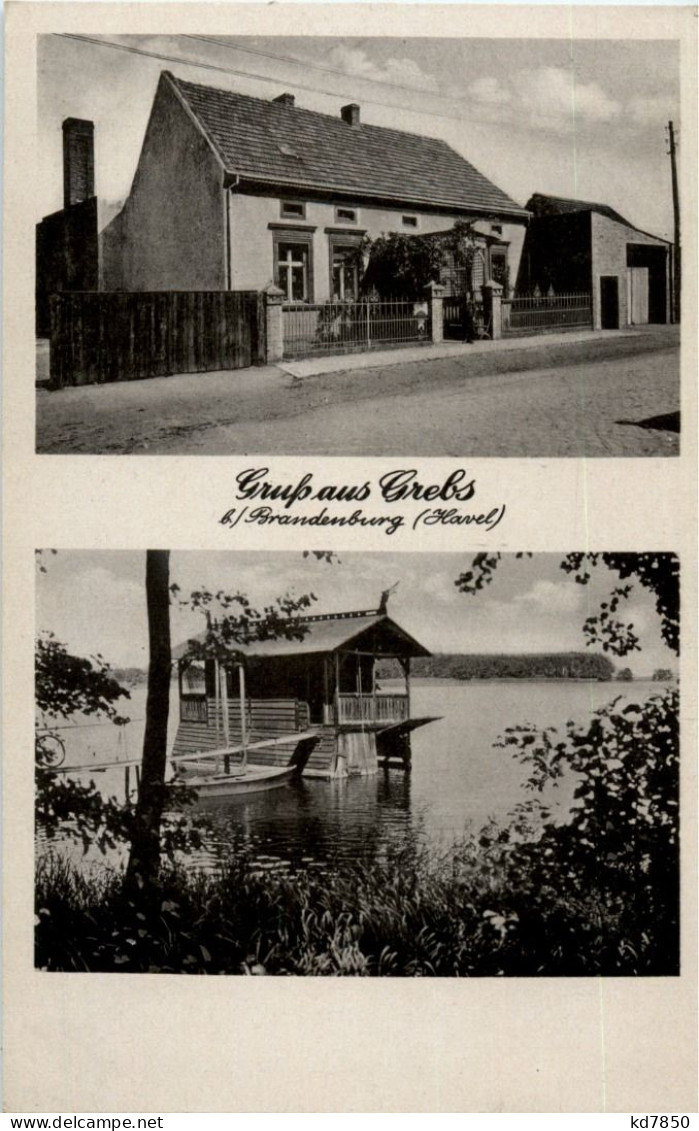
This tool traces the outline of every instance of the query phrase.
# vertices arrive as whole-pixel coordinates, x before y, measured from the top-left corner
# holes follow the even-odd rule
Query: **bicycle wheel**
[[[37,759],[40,764],[45,767],[54,768],[59,766],[64,762],[66,753],[63,741],[55,734],[48,733],[43,735],[37,736],[36,744],[37,752]]]

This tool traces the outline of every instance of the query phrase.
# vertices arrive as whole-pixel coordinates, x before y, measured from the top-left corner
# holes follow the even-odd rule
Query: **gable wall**
[[[304,235],[304,227],[313,226],[313,302],[324,302],[331,298],[329,238],[326,228],[341,229],[349,234],[365,232],[372,240],[383,233],[398,232],[415,235],[447,230],[462,216],[405,208],[390,209],[337,201],[344,206],[359,208],[357,225],[339,223],[335,218],[335,202],[306,201],[306,219],[297,221],[283,219],[280,213],[280,196],[255,196],[242,193],[230,193],[230,244],[232,289],[262,289],[273,281],[274,265],[273,259],[274,233],[269,224],[280,225],[287,229],[298,228]],[[503,216],[501,238],[510,241],[508,256],[511,281],[516,278],[524,239],[525,225],[506,220]],[[402,226],[401,217],[408,213],[419,217],[418,229],[408,229]],[[490,234],[491,222],[486,220],[477,222],[476,229]],[[304,199],[290,194],[285,199]]]
[[[601,325],[600,276],[617,276],[619,281],[619,323],[622,328],[629,324],[629,313],[627,307],[627,244],[633,244],[664,248],[668,246],[663,240],[646,234],[596,213],[592,213],[591,241],[593,298],[593,325],[598,329]],[[668,274],[666,290],[669,302],[670,291]],[[669,254],[667,260],[667,270],[669,273]],[[669,322],[669,308],[666,318]]]
[[[162,79],[159,85],[130,195],[123,209],[100,235],[101,271],[101,290],[226,290],[224,196],[220,163],[166,80]]]

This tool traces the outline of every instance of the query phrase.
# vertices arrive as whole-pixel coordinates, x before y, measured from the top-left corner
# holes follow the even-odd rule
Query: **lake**
[[[439,720],[415,731],[412,737],[412,771],[381,770],[376,777],[330,782],[306,779],[267,793],[234,799],[208,800],[199,807],[212,819],[214,833],[192,863],[207,870],[215,868],[232,843],[244,841],[261,868],[320,867],[332,857],[350,861],[365,853],[374,854],[414,833],[445,845],[461,835],[469,823],[478,828],[491,817],[500,820],[526,795],[522,788],[526,773],[507,750],[493,746],[506,728],[521,723],[563,727],[568,719],[584,723],[595,710],[619,696],[628,701],[642,701],[665,685],[642,679],[632,683],[557,681],[469,681],[414,681],[412,692],[412,716],[440,716]],[[144,726],[145,688],[137,688],[124,712],[133,719],[127,727],[85,726],[61,732],[67,747],[66,763],[139,756]],[[124,770],[118,768],[98,774],[84,773],[83,779],[93,778],[102,792],[124,797]],[[170,742],[174,741],[178,717],[177,688],[172,689]],[[558,791],[564,809],[570,798],[570,787]]]

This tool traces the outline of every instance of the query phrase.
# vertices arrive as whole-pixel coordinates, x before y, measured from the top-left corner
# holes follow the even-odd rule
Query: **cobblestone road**
[[[187,376],[50,393],[40,389],[38,404],[38,451],[220,454],[241,453],[520,457],[671,456],[679,449],[679,348],[676,328],[655,328],[647,333],[552,347],[544,343],[535,349],[449,358],[340,373],[295,382],[288,374],[267,369],[257,380],[254,372]]]

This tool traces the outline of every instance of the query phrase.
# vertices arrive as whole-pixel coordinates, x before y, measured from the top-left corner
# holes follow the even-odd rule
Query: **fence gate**
[[[482,299],[478,299],[464,294],[456,294],[443,297],[443,336],[445,340],[470,341],[477,338],[490,337],[491,327],[485,323],[483,303]]]
[[[256,292],[207,292],[63,292],[51,297],[50,383],[55,387],[140,379],[176,374],[240,368],[265,362],[265,319],[264,298]]]

